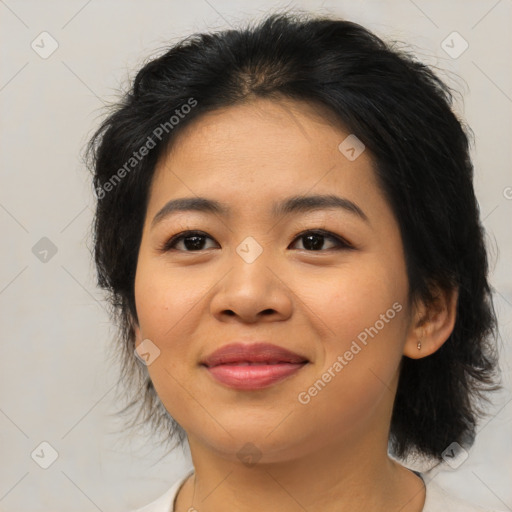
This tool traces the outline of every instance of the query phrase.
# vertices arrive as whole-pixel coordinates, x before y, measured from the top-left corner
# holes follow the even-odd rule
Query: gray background
[[[191,32],[227,28],[277,8],[294,7],[341,16],[359,22],[387,39],[398,39],[410,44],[420,59],[445,70],[440,75],[461,92],[456,108],[475,131],[475,184],[491,252],[492,280],[500,323],[504,391],[494,397],[489,419],[479,427],[480,432],[469,457],[456,471],[445,465],[436,467],[436,482],[473,502],[512,511],[512,461],[511,348],[512,291],[511,256],[512,182],[511,165],[512,74],[510,64],[512,0],[452,1],[399,0],[395,1],[305,1],[299,2],[204,0],[172,1],[30,1],[0,0],[0,106],[1,110],[0,141],[0,221],[2,237],[2,263],[0,267],[0,353],[0,511],[11,512],[63,510],[116,512],[145,504],[164,492],[192,463],[181,450],[161,459],[164,451],[144,432],[120,433],[121,423],[112,414],[120,401],[115,389],[117,368],[108,350],[114,331],[104,307],[102,295],[95,287],[88,235],[94,201],[88,175],[80,158],[84,145],[101,118],[105,101],[115,100],[117,89],[128,81],[147,58]],[[52,450],[38,446],[46,440],[59,455],[47,470],[37,465],[48,461]],[[47,57],[53,40],[59,47]],[[44,30],[52,36],[39,36]]]

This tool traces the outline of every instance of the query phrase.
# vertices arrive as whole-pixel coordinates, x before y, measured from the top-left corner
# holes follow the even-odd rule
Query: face
[[[410,325],[411,312],[407,308],[408,284],[399,226],[375,178],[371,155],[350,143],[346,133],[327,115],[302,102],[260,100],[206,114],[186,127],[157,167],[150,193],[135,279],[135,294],[138,317],[137,340],[160,350],[147,367],[157,392],[168,412],[186,430],[189,440],[233,460],[245,443],[253,443],[267,461],[288,460],[302,453],[345,443],[363,442],[365,436],[387,436],[398,371]],[[236,365],[239,379],[218,380],[219,375],[201,363],[214,351],[231,343],[251,344],[255,342],[267,342],[297,354],[304,363],[278,365],[276,380],[258,380],[255,367]],[[221,208],[172,209],[170,201],[183,198],[202,198],[219,203]],[[261,364],[262,373],[274,371]]]

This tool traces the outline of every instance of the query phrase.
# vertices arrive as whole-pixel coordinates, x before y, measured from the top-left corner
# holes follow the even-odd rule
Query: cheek
[[[401,360],[407,325],[406,301],[407,297],[407,281],[402,272],[393,272],[391,268],[382,263],[371,265],[365,265],[363,270],[341,273],[338,280],[332,280],[316,290],[316,298],[311,292],[307,301],[314,305],[318,313],[318,321],[328,327],[327,334],[322,343],[319,361],[318,377],[329,382],[322,390],[323,398],[317,401],[336,408],[336,404],[344,403],[343,410],[351,410],[356,416],[363,408],[371,408],[372,402],[378,401],[378,397],[392,387]]]
[[[387,265],[385,261],[375,261],[368,257],[364,262],[362,258],[356,265],[350,268],[340,270],[336,275],[332,275],[321,284],[310,283],[310,292],[305,296],[305,300],[311,304],[318,316],[329,328],[329,339],[333,344],[338,338],[342,346],[348,340],[356,339],[359,334],[377,324],[377,329],[384,335],[397,328],[401,325],[404,314],[400,315],[398,310],[404,311],[404,305],[407,295],[407,280],[405,274],[399,268]]]
[[[197,307],[206,294],[208,289],[204,280],[194,279],[193,272],[175,271],[161,263],[145,263],[144,259],[140,260],[135,281],[135,298],[141,333],[144,337],[154,340],[170,348],[168,341],[173,338],[173,334],[181,330],[186,323],[187,316],[193,315],[194,307]]]
[[[190,349],[190,335],[198,324],[194,319],[194,314],[206,292],[205,284],[193,279],[190,273],[173,271],[164,264],[145,258],[141,254],[135,280],[135,296],[141,339],[148,339],[155,343],[160,351],[158,356],[147,368],[156,391],[168,411],[172,411],[173,418],[182,426],[188,426],[190,419],[194,417],[194,413],[190,411],[190,395],[184,390],[190,388],[188,370],[193,361]]]

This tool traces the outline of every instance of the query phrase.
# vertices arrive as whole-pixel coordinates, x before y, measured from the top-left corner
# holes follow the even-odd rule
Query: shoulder
[[[454,512],[500,512],[496,510],[486,509],[474,505],[459,498],[452,496],[435,482],[431,480],[432,481],[426,482],[426,497],[424,507],[422,512],[443,512],[447,511]]]
[[[165,493],[155,500],[148,504],[142,507],[135,510],[129,512],[174,512],[174,502],[180,488],[191,474],[192,474],[192,470],[175,482]]]

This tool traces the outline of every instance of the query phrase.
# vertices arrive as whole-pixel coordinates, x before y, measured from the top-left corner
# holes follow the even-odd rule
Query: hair
[[[414,453],[440,460],[442,452],[454,441],[466,447],[473,443],[478,419],[484,414],[479,404],[496,385],[497,351],[495,346],[497,323],[488,279],[488,260],[473,185],[473,169],[469,154],[468,130],[452,111],[453,99],[451,89],[430,69],[393,43],[387,43],[355,22],[305,14],[285,13],[271,15],[242,29],[194,34],[177,43],[139,69],[129,89],[90,139],[87,154],[97,198],[93,232],[98,285],[108,292],[110,311],[117,324],[123,357],[121,379],[132,390],[131,401],[123,411],[137,411],[133,426],[139,419],[181,445],[187,436],[182,427],[168,414],[156,393],[146,367],[134,356],[135,336],[132,322],[138,322],[134,294],[134,279],[150,187],[157,162],[183,128],[205,113],[262,98],[295,100],[322,107],[363,142],[373,158],[378,183],[397,220],[404,248],[410,300],[434,305],[437,292],[459,290],[454,329],[445,343],[432,355],[418,359],[403,357],[390,428],[390,452],[400,458]]]

